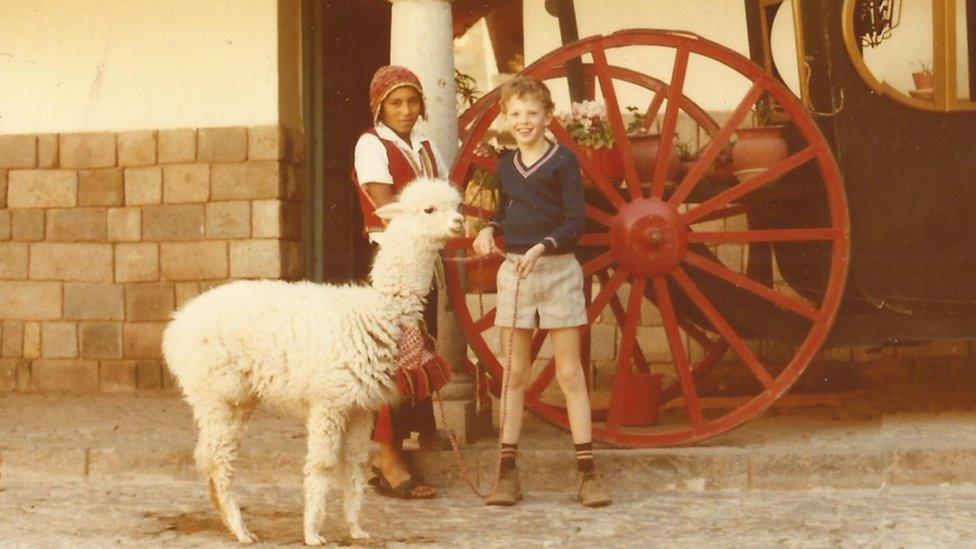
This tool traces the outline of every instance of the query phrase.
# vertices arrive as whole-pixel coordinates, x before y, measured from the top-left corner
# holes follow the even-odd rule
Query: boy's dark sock
[[[501,448],[501,470],[503,473],[516,467],[517,444],[502,443]]]
[[[576,455],[578,471],[585,473],[593,471],[594,470],[593,449],[592,441],[587,443],[579,444],[575,444]]]

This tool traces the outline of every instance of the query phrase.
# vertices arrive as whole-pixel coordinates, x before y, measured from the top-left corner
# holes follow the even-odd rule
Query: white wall
[[[969,25],[967,17],[966,0],[956,0],[955,4],[956,18],[956,32],[957,96],[961,98],[969,99],[970,95],[969,82],[969,61],[968,42],[969,38],[968,29],[972,28],[976,28],[976,25]],[[976,13],[972,16],[976,17]]]
[[[146,129],[181,127],[272,124],[277,122],[277,0],[0,0],[0,134]]]
[[[660,28],[692,31],[748,56],[748,39],[744,6],[742,0],[575,0],[579,37],[610,33],[624,28]],[[686,85],[686,93],[707,110],[722,111],[733,109],[748,88],[748,83],[735,81],[709,64],[693,61],[690,65],[689,79]],[[561,45],[557,19],[545,12],[544,0],[524,0],[525,50],[527,65]],[[633,55],[608,53],[609,62],[626,66],[669,81],[673,53],[646,51]],[[621,105],[640,103],[643,98],[632,91],[622,90]]]

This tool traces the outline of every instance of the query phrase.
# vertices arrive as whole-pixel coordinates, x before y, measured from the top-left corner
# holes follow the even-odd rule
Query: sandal
[[[419,488],[431,488],[436,490],[435,487],[426,484],[415,476],[411,476],[394,487],[389,482],[382,474],[382,472],[379,468],[374,466],[372,470],[375,476],[368,481],[368,484],[373,487],[374,491],[380,495],[402,499],[410,500],[419,499],[430,499],[436,496],[436,491],[429,494],[419,494],[415,492]]]

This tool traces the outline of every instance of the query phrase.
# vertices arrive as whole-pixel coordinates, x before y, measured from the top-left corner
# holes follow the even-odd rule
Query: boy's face
[[[401,135],[409,135],[417,121],[422,110],[423,102],[419,93],[414,87],[402,86],[392,91],[383,102],[380,111],[380,120],[395,132]]]
[[[552,113],[546,110],[543,104],[535,98],[527,96],[515,96],[510,98],[504,106],[504,114],[508,129],[515,139],[516,143],[520,147],[535,145],[544,139],[544,133],[547,126],[551,121]]]

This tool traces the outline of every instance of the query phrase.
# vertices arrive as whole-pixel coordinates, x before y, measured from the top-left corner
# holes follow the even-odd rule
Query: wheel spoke
[[[632,282],[628,301],[626,321],[623,326],[619,351],[618,363],[614,379],[609,410],[607,418],[608,429],[614,431],[619,429],[620,409],[626,404],[620,400],[631,377],[631,368],[634,347],[637,343],[636,337],[637,327],[640,322],[641,303],[644,297],[644,291],[647,279],[642,276],[636,276]]]
[[[739,215],[744,215],[752,212],[753,206],[749,204],[735,204],[718,209],[710,213],[697,218],[693,221],[698,223],[733,217]],[[691,224],[693,222],[686,222],[687,224]]]
[[[689,50],[685,48],[678,48],[671,79],[667,105],[664,117],[650,195],[654,198],[662,198],[667,168],[670,161],[677,124],[677,119],[683,92],[683,86],[689,59]]]
[[[805,317],[814,322],[822,320],[824,316],[822,312],[797,298],[778,292],[752,279],[693,252],[687,250],[684,261],[693,266],[772,302],[780,307]]]
[[[715,366],[728,349],[728,345],[720,339],[718,342],[710,342],[707,346],[703,345],[703,348],[707,350],[707,354],[702,361],[692,368],[692,373],[693,381],[697,383],[705,375]],[[661,403],[666,402],[678,396],[679,392],[680,382],[677,386],[672,385],[662,391],[661,398]],[[679,317],[679,324],[684,330],[684,326]]]
[[[631,151],[629,142],[623,122],[620,106],[617,98],[605,52],[602,46],[595,45],[591,52],[600,86],[605,101],[607,112],[607,116],[614,134],[615,146],[624,166],[625,177],[632,200],[642,197],[641,183]]]
[[[684,320],[679,317],[679,325],[689,336],[697,342],[704,348],[710,348],[718,343],[712,341],[705,333],[696,326],[686,320]]]
[[[591,276],[597,272],[607,268],[616,260],[610,251],[588,261],[581,266],[584,277]]]
[[[497,308],[492,308],[473,324],[473,327],[476,333],[480,334],[494,326],[497,312]]]
[[[470,159],[470,163],[493,173],[497,171],[498,159],[474,154]]]
[[[615,294],[610,298],[609,305],[618,325],[623,326],[626,321],[626,314],[618,296]],[[649,365],[640,346],[639,342],[635,342],[634,349],[634,361],[638,369],[642,372],[649,373]],[[602,272],[597,275],[602,284],[606,284],[609,277]]]
[[[678,326],[678,322],[664,276],[653,277],[652,282],[659,306],[677,374],[681,385],[685,406],[694,429],[700,431],[704,425],[701,408],[688,359]]]
[[[646,131],[650,131],[650,129],[657,117],[659,113],[660,108],[663,103],[668,86],[667,85],[663,85],[657,89],[644,115],[643,129]]]
[[[587,218],[594,220],[604,226],[610,228],[612,221],[612,216],[604,211],[590,205],[585,205],[585,211]]]
[[[679,266],[671,274],[675,280],[685,293],[705,316],[722,337],[740,358],[766,390],[772,391],[774,387],[774,380],[742,340],[709,301],[701,291]]]
[[[558,120],[554,117],[548,127],[560,142],[563,145],[569,148],[575,155],[582,169],[589,177],[604,196],[607,199],[618,208],[626,203],[624,199],[621,195],[606,178],[581,151],[578,145]]]
[[[694,166],[680,183],[672,196],[668,200],[669,204],[675,207],[683,202],[701,179],[711,168],[713,163],[721,150],[729,140],[736,129],[765,90],[765,82],[761,80],[755,83],[717,134],[714,135]]]
[[[817,241],[836,240],[840,235],[839,230],[832,228],[800,228],[798,229],[776,229],[718,232],[693,232],[689,234],[689,242],[717,244],[726,243],[771,242],[794,241]]]
[[[534,335],[530,349],[530,353],[531,361],[534,362],[537,358],[543,344],[547,336],[549,331],[545,329],[538,329]]]
[[[536,378],[526,390],[525,397],[525,401],[537,401],[543,392],[552,382],[555,376],[555,360],[553,356],[548,362]]]
[[[600,291],[591,302],[587,309],[587,314],[588,324],[592,324],[606,306],[609,300],[617,291],[626,279],[629,274],[625,269],[618,268],[608,282],[602,287]],[[584,272],[584,276],[588,276]]]
[[[609,233],[587,233],[582,235],[581,235],[577,241],[577,245],[582,246],[609,246],[610,242],[610,237]]]
[[[468,204],[463,203],[459,206],[459,210],[463,215],[477,217],[483,219],[490,219],[494,212],[486,209],[481,208]]]
[[[684,221],[689,224],[710,213],[714,212],[727,205],[734,200],[763,187],[775,181],[782,176],[816,157],[816,150],[812,145],[801,151],[784,159],[760,174],[742,183],[736,185],[724,191],[696,206],[681,216]]]

